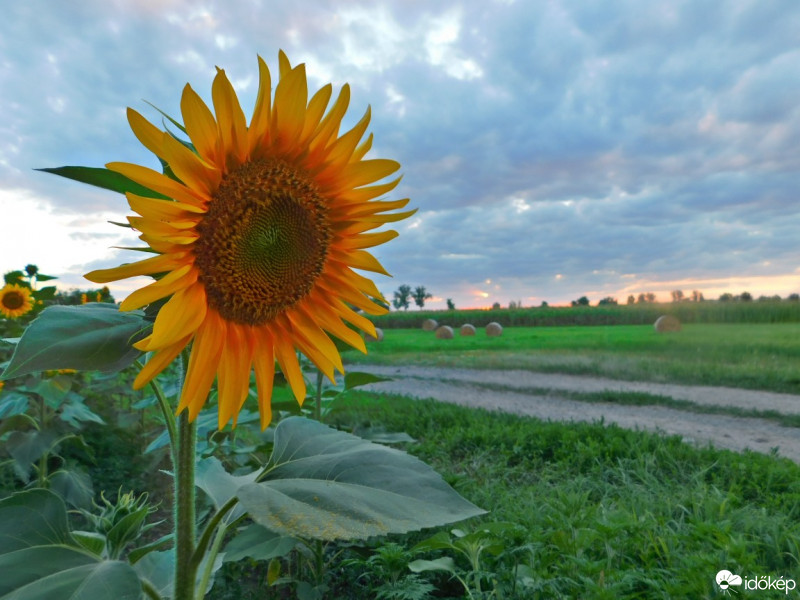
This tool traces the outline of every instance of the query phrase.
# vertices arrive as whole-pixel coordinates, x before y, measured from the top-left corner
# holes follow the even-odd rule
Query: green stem
[[[222,520],[238,502],[238,498],[234,497],[229,500],[214,514],[205,527],[197,543],[192,561],[196,568],[200,565],[205,554],[212,536],[219,527]],[[226,530],[228,525],[220,528],[220,530]]]
[[[324,580],[324,572],[325,568],[324,559],[324,546],[322,540],[316,540],[315,545],[316,572],[315,575],[316,583],[318,586],[322,584]]]
[[[153,600],[163,600],[162,596],[158,592],[156,588],[147,580],[141,579],[142,588],[144,592],[147,597]]]
[[[175,600],[194,600],[196,567],[192,559],[195,549],[195,470],[196,425],[189,422],[188,411],[184,411],[179,418],[178,426],[177,449],[174,453],[177,459],[174,466],[175,494],[174,504],[175,516],[176,550]]]
[[[318,369],[316,379],[316,394],[314,412],[314,417],[318,422],[322,423],[322,416],[321,397],[322,391],[323,375],[322,371]]]
[[[39,459],[38,478],[38,483],[40,488],[46,487],[48,475],[48,469],[49,451],[43,454]],[[48,421],[47,406],[44,397],[40,396],[39,413],[40,411],[40,431],[46,431],[49,425]]]
[[[150,381],[150,385],[154,392],[164,419],[169,437],[170,445],[172,452],[172,456],[173,466],[176,462],[175,450],[177,447],[177,440],[176,423],[173,411],[161,387],[155,378]],[[136,363],[137,367],[141,370],[143,366],[138,360]]]
[[[225,536],[227,529],[226,527],[221,527],[216,530],[216,534],[209,550],[201,581],[198,588],[201,596],[203,595],[208,586],[209,582],[214,570],[214,563],[219,552],[220,547]]]

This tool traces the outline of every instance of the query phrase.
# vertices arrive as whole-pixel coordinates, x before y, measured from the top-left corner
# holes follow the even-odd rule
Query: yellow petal
[[[162,149],[162,143],[164,132],[153,125],[139,113],[131,108],[127,108],[127,114],[128,120],[132,130],[138,139],[145,147],[156,155],[163,158]]]
[[[272,415],[271,402],[275,370],[274,363],[273,341],[271,335],[262,328],[254,342],[254,349],[253,366],[255,371],[260,415],[260,423],[263,431],[270,424]]]
[[[331,301],[332,306],[341,317],[344,320],[350,323],[356,327],[375,337],[375,326],[369,319],[351,309],[349,306],[337,298],[336,298]]]
[[[342,191],[360,187],[380,180],[395,172],[400,168],[400,164],[396,161],[388,159],[372,159],[358,162],[354,164],[350,164],[344,168],[334,177],[330,180],[329,184],[333,191]]]
[[[219,186],[221,179],[221,171],[210,166],[188,148],[168,134],[164,134],[163,147],[163,155],[175,175],[188,187],[201,193],[206,196],[210,196]]]
[[[314,298],[309,298],[306,305],[309,312],[312,312],[322,328],[346,343],[366,354],[366,347],[363,339],[359,333],[345,325],[341,318],[332,307],[328,304],[327,300]]]
[[[107,169],[117,172],[142,185],[156,192],[163,194],[180,202],[201,207],[205,206],[207,197],[166,176],[151,169],[138,165],[127,163],[113,162],[106,165]]]
[[[217,155],[218,139],[218,130],[216,120],[206,104],[194,90],[187,84],[184,88],[181,100],[181,110],[185,128],[193,145],[203,159],[212,164],[220,166],[220,161]]]
[[[341,121],[345,114],[350,101],[350,90],[348,84],[344,84],[334,104],[330,110],[322,120],[316,131],[315,131],[309,144],[311,153],[313,155],[324,150],[331,138],[337,135]]]
[[[174,344],[152,354],[149,359],[135,379],[132,387],[135,390],[139,390],[149,383],[152,379],[164,370],[177,356],[185,347],[193,336],[189,335]]]
[[[351,162],[356,162],[361,161],[366,154],[371,149],[373,141],[373,134],[369,134],[367,138],[361,145],[357,147],[353,154],[351,158]]]
[[[249,144],[251,155],[255,153],[257,147],[262,144],[265,137],[269,132],[269,125],[271,118],[271,78],[269,69],[264,60],[259,55],[258,59],[259,73],[259,86],[252,119],[248,131]]]
[[[387,242],[395,238],[399,235],[397,231],[392,230],[388,230],[382,232],[363,234],[340,240],[337,244],[338,247],[346,249],[360,249],[373,247]]]
[[[307,108],[303,130],[300,136],[300,143],[305,144],[316,129],[322,118],[329,101],[332,94],[332,84],[326,84],[312,96]]]
[[[150,284],[131,293],[120,305],[120,310],[124,311],[136,309],[168,296],[192,284],[197,280],[198,272],[192,265],[185,265],[169,273],[160,279]]]
[[[204,210],[196,206],[168,200],[148,198],[130,193],[126,194],[128,202],[132,209],[140,215],[148,219],[162,221],[186,221],[190,219],[199,219]]]
[[[196,331],[206,317],[207,305],[205,290],[201,283],[197,282],[188,287],[180,290],[160,309],[155,321],[152,334],[146,348],[149,351],[160,349],[173,344],[181,338]]]
[[[184,265],[190,260],[186,252],[171,254],[164,254],[133,263],[127,263],[115,268],[96,270],[84,275],[87,279],[95,283],[107,283],[135,276],[147,275],[169,271]]]
[[[228,324],[225,347],[220,358],[218,372],[218,428],[222,429],[233,417],[235,426],[238,414],[249,392],[249,388],[252,354],[252,345],[248,336],[244,335],[241,326],[232,323]]]
[[[273,111],[272,138],[278,143],[278,152],[287,153],[293,149],[298,149],[297,140],[303,129],[305,118],[308,90],[305,69],[305,65],[301,64],[284,76],[282,75],[275,92],[274,106]]]
[[[232,164],[227,160],[235,157],[235,165],[243,163],[247,155],[247,135],[246,120],[234,90],[227,77],[224,70],[219,69],[212,84],[212,99],[217,119],[220,137],[223,145],[225,158],[230,170]]]
[[[360,121],[349,131],[343,135],[337,140],[329,145],[327,159],[329,169],[339,169],[345,165],[349,161],[359,142],[363,136],[369,124],[371,112],[369,107]]]
[[[284,375],[289,383],[298,403],[302,405],[305,399],[306,391],[306,385],[296,356],[294,347],[288,341],[288,333],[275,326],[276,334],[274,337],[274,347],[276,358]]]
[[[395,188],[403,177],[398,177],[388,182],[372,186],[364,187],[357,189],[345,190],[336,201],[336,206],[346,206],[355,204],[360,205],[372,199],[387,193]]]
[[[334,382],[334,375],[331,366],[343,373],[343,367],[340,354],[335,345],[314,320],[299,307],[286,315],[292,325],[292,332],[303,338],[304,343],[300,349],[327,375],[330,380]]]
[[[389,276],[390,275],[375,257],[365,251],[361,250],[343,252],[339,252],[338,249],[331,249],[330,257],[334,259],[346,264],[350,267],[383,274]]]
[[[200,327],[194,339],[186,375],[177,412],[178,414],[188,407],[190,421],[194,420],[205,403],[216,374],[225,339],[226,323],[213,311],[208,311],[206,319]]]

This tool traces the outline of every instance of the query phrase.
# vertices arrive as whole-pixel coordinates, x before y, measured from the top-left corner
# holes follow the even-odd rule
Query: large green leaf
[[[80,307],[66,306],[49,306],[26,329],[16,347],[10,363],[0,377],[6,379],[48,369],[98,370],[111,372],[119,370],[131,364],[142,353],[131,346],[139,338],[147,325],[141,311],[119,312],[113,304],[91,303]]]
[[[105,168],[100,168],[77,166],[65,166],[53,168],[42,168],[38,170],[102,188],[121,193],[129,192],[148,197],[165,199],[165,196],[135,182],[123,175]]]
[[[128,564],[116,561],[103,561],[86,550],[72,537],[68,529],[66,507],[59,497],[47,490],[37,489],[18,493],[0,502],[0,600],[40,600],[47,598],[70,600],[140,600],[142,592],[138,576]]]
[[[271,531],[256,523],[251,523],[238,532],[234,538],[227,544],[224,550],[224,562],[234,562],[249,557],[255,560],[269,560],[273,558],[285,556],[294,549],[298,542],[295,538],[278,534]]]
[[[291,417],[281,421],[276,428],[273,455],[259,482],[241,486],[236,494],[252,519],[268,529],[285,535],[325,540],[360,539],[391,533],[401,533],[463,520],[485,512],[460,496],[429,466],[402,451],[372,443],[305,418]]]

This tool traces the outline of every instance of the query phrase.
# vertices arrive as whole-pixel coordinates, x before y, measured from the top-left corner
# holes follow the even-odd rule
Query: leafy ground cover
[[[403,430],[418,440],[408,448],[446,476],[461,494],[492,512],[485,520],[518,524],[519,529],[505,529],[482,563],[483,597],[503,598],[711,598],[719,595],[713,577],[723,568],[745,576],[797,577],[800,546],[800,467],[788,460],[747,452],[742,454],[686,445],[678,439],[595,424],[563,424],[392,396],[352,393],[333,415],[341,426],[380,424],[392,430]],[[439,591],[435,597],[468,597],[448,571],[432,579]],[[463,574],[472,567],[464,557],[450,551]],[[442,550],[421,553],[428,560],[439,560],[449,552]],[[364,572],[356,581],[370,582]],[[464,528],[480,529],[474,522]]]
[[[800,394],[800,323],[747,324],[705,324],[685,325],[682,331],[670,334],[657,334],[650,325],[629,325],[586,327],[506,327],[501,337],[488,338],[481,329],[475,337],[457,335],[451,340],[438,340],[432,333],[414,329],[387,330],[383,342],[370,344],[368,356],[349,351],[346,356],[351,363],[396,364],[414,364],[470,368],[515,369],[601,376],[628,380],[728,386]]]

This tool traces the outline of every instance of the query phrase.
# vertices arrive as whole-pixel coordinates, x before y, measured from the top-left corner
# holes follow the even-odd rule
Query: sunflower
[[[14,284],[6,284],[0,291],[0,313],[7,318],[17,318],[29,312],[33,309],[33,303],[31,290],[25,287]]]
[[[248,394],[251,371],[255,373],[262,428],[272,420],[270,402],[276,361],[301,404],[307,390],[295,350],[302,352],[333,381],[335,369],[343,373],[341,358],[331,335],[366,353],[363,337],[349,325],[374,335],[374,325],[358,311],[375,315],[387,312],[375,299],[384,300],[373,282],[353,269],[388,274],[367,249],[396,238],[396,231],[370,232],[383,224],[407,218],[416,211],[390,212],[405,207],[410,200],[375,200],[395,188],[401,177],[385,180],[401,166],[393,160],[364,158],[373,143],[371,134],[363,140],[370,118],[370,109],[350,131],[338,133],[349,103],[349,87],[345,84],[328,110],[333,88],[329,83],[309,98],[304,64],[292,67],[283,51],[279,55],[279,80],[272,97],[270,71],[259,56],[259,89],[249,126],[226,72],[219,68],[211,88],[215,115],[187,83],[179,104],[190,145],[159,129],[131,108],[127,118],[136,137],[166,165],[163,173],[129,163],[111,163],[106,166],[153,191],[158,198],[127,193],[128,204],[137,215],[127,219],[156,257],[85,275],[91,282],[103,283],[140,275],[158,275],[158,280],[134,292],[121,303],[121,310],[133,310],[170,296],[158,312],[151,334],[135,346],[153,354],[133,383],[136,389],[143,387],[191,343],[191,351],[178,409],[196,418],[216,377],[220,428],[236,418]]]

